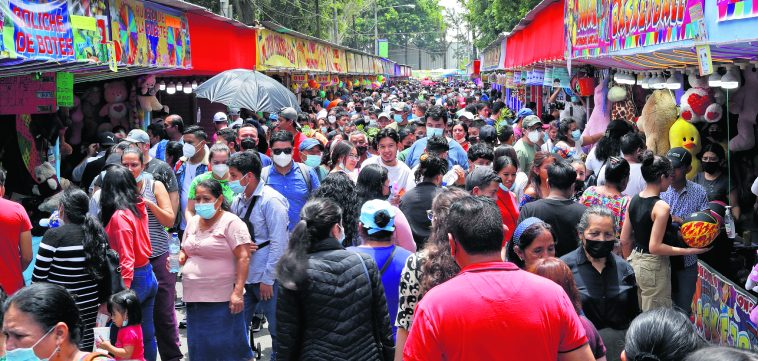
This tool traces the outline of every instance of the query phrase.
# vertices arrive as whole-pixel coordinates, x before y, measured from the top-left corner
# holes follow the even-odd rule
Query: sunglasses
[[[279,155],[283,153],[286,154],[292,154],[293,149],[291,148],[287,148],[283,149],[272,149],[272,153],[275,155]]]

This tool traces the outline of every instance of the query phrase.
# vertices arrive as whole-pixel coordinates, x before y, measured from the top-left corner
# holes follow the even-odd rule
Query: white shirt
[[[646,186],[646,182],[642,176],[641,171],[641,163],[631,163],[630,166],[630,171],[629,180],[626,188],[622,192],[623,195],[633,196],[639,194]],[[600,172],[597,178],[597,185],[605,185],[605,166],[600,168]]]
[[[392,191],[396,193],[402,190],[406,192],[412,189],[416,186],[415,180],[410,168],[403,162],[397,161],[395,166],[388,166],[381,160],[381,156],[374,156],[364,160],[362,166],[365,167],[366,165],[375,164],[382,166],[388,170],[388,178],[393,188]],[[396,190],[395,187],[399,187]]]
[[[186,210],[188,199],[188,195],[190,188],[192,182],[197,175],[197,170],[200,164],[203,163],[191,164],[190,162],[186,162],[185,171],[183,182],[181,189],[180,201],[181,205],[181,211],[183,215]],[[181,229],[185,229],[186,225],[185,217],[182,216]]]

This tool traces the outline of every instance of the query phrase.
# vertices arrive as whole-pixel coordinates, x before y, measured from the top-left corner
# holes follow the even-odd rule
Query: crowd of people
[[[734,349],[709,347],[700,340],[689,320],[699,257],[726,274],[731,242],[723,233],[711,248],[688,248],[677,231],[685,215],[708,208],[712,202],[736,203],[726,178],[724,149],[717,144],[708,145],[700,155],[703,167],[692,182],[684,177],[692,168],[692,156],[684,148],[673,148],[664,157],[646,150],[644,137],[632,123],[616,118],[603,133],[582,136],[583,118],[553,110],[538,118],[534,103],[514,112],[505,107],[500,93],[463,85],[434,87],[398,86],[372,91],[305,96],[298,111],[290,107],[271,114],[232,110],[213,115],[213,129],[187,124],[177,114],[154,120],[146,130],[134,129],[126,134],[101,133],[70,176],[77,186],[63,192],[57,212],[59,225],[46,231],[35,255],[32,249],[30,220],[23,206],[0,197],[0,232],[3,236],[2,298],[0,360],[181,360],[179,325],[187,328],[188,357],[194,360],[249,360],[255,357],[253,323],[265,316],[273,345],[271,359],[366,360],[516,359],[522,360],[755,360],[757,356]],[[177,277],[174,261],[179,263],[186,321],[177,320],[175,312]],[[25,286],[22,271],[34,261],[31,285]],[[123,282],[123,290],[110,287],[115,271]],[[111,335],[104,337],[95,330],[104,325],[107,318]],[[0,196],[5,195],[5,172],[0,171]],[[173,236],[181,240],[181,249],[171,253]]]

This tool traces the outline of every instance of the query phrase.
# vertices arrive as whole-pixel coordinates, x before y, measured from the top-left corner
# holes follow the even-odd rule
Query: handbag
[[[106,255],[104,265],[104,275],[99,282],[99,288],[101,299],[113,295],[126,289],[122,276],[119,255],[115,250],[109,248],[106,252]]]
[[[375,341],[376,342],[383,360],[387,361],[394,360],[395,350],[395,346],[388,346],[381,342],[381,338],[377,335],[376,328],[372,324],[372,331]],[[356,252],[355,254],[360,260],[363,267],[364,274],[368,281],[370,287],[372,283],[365,262],[361,256]],[[385,265],[382,269],[385,269],[394,255],[395,248],[393,251]],[[373,318],[373,290],[371,290],[372,293],[371,308],[370,310]]]

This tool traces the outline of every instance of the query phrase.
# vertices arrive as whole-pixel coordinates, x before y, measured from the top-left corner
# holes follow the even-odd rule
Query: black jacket
[[[382,360],[379,342],[388,347],[394,347],[388,310],[380,275],[377,266],[371,257],[345,250],[335,238],[329,238],[313,244],[308,255],[307,283],[298,290],[289,290],[279,284],[277,304],[277,326],[278,340],[276,344],[277,360]],[[364,259],[371,281],[367,278],[359,257]]]

